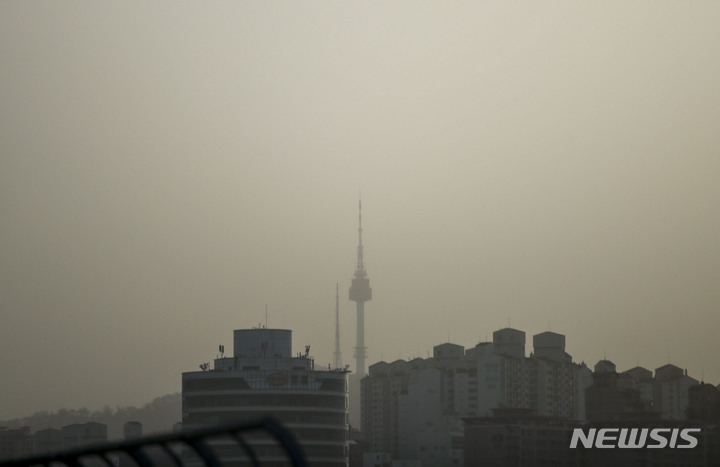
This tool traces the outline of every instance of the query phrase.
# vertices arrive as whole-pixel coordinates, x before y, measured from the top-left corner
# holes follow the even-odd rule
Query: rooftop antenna
[[[268,307],[266,303],[265,308],[265,327],[267,330],[268,324]]]
[[[342,363],[340,345],[340,334],[339,311],[339,283],[336,283],[336,305],[335,310],[336,318],[335,341],[334,361],[334,365],[335,369],[343,367]]]

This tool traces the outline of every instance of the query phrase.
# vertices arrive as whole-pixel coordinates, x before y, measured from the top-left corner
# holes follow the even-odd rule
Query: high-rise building
[[[259,328],[234,331],[234,356],[215,359],[213,369],[207,364],[201,365],[201,371],[186,372],[182,374],[183,429],[256,419],[271,415],[293,432],[304,451],[309,465],[324,467],[348,467],[348,409],[347,372],[341,369],[316,370],[307,345],[304,353],[291,354],[292,339],[290,330]],[[287,459],[279,446],[270,438],[252,439],[252,444],[263,466],[286,465]],[[213,446],[225,465],[252,465],[241,448],[231,441],[219,442]]]
[[[653,409],[660,413],[663,419],[676,420],[683,420],[687,418],[686,412],[689,402],[688,389],[693,386],[700,384],[698,380],[688,376],[687,371],[671,364],[667,364],[655,370],[655,379],[653,389]]]
[[[607,360],[601,360],[595,366],[595,370],[592,375],[593,383],[586,391],[586,419],[592,420],[641,419],[657,419],[681,421],[688,419],[691,389],[698,387],[698,381],[688,375],[686,370],[671,364],[665,365],[656,369],[654,378],[651,371],[639,366],[618,374],[614,364]]]
[[[655,382],[652,371],[639,366],[637,366],[620,374],[619,382],[619,386],[632,388],[640,391],[640,398],[644,411],[650,411],[654,410],[653,406],[654,390],[654,386]]]
[[[534,350],[529,357],[525,357],[525,332],[506,327],[493,333],[493,342],[485,342],[466,350],[462,346],[446,343],[433,347],[433,358],[406,361],[400,360],[390,363],[381,362],[370,366],[369,376],[362,380],[362,427],[370,452],[388,452],[394,460],[418,460],[425,466],[462,465],[463,436],[462,419],[466,417],[491,417],[498,408],[513,408],[534,416],[570,420],[578,419],[585,398],[577,398],[591,382],[587,366],[575,364],[565,350],[565,336],[547,331],[536,335],[533,340]]]
[[[720,423],[720,392],[714,385],[701,382],[700,384],[693,386],[688,389],[688,397],[689,403],[687,413],[689,420],[700,420]]]
[[[621,374],[617,373],[615,364],[608,360],[601,360],[594,366],[593,384],[586,389],[586,416],[589,421],[604,421],[654,419],[656,414],[649,411],[641,398],[641,390],[630,384],[633,380],[628,377],[622,378]]]

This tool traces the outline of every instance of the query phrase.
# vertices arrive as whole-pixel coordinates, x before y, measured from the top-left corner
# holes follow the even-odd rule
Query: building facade
[[[432,358],[388,363],[381,362],[371,366],[369,374],[362,382],[362,425],[370,451],[389,453],[393,460],[419,460],[424,467],[463,465],[463,417],[489,417],[498,408],[524,409],[536,416],[559,418],[572,420],[584,415],[584,389],[592,383],[587,366],[575,364],[565,350],[565,336],[547,331],[534,336],[531,357],[525,356],[525,332],[508,328],[493,333],[493,342],[481,343],[470,349],[451,343],[434,346]]]
[[[655,379],[653,387],[653,404],[654,410],[660,413],[662,418],[668,420],[683,420],[687,418],[687,410],[689,403],[688,391],[690,387],[698,385],[699,381],[687,375],[687,371],[671,364],[667,364],[655,370]]]
[[[464,457],[466,466],[478,466],[499,467],[511,465],[516,466],[576,466],[581,465],[583,451],[567,449],[573,427],[579,426],[577,421],[534,415],[530,409],[495,409],[492,417],[471,417],[465,419],[464,432],[467,446]]]
[[[346,467],[348,463],[348,407],[347,372],[340,370],[327,371],[314,369],[314,360],[309,357],[309,346],[304,353],[292,355],[292,338],[290,330],[260,328],[234,331],[234,356],[217,358],[212,369],[203,364],[200,371],[182,373],[183,429],[257,419],[271,415],[293,432],[301,445],[310,465],[330,467]],[[287,459],[279,446],[268,437],[252,438],[252,444],[263,465],[285,465]],[[232,441],[215,443],[214,448],[223,461],[223,465],[251,465],[242,449]]]

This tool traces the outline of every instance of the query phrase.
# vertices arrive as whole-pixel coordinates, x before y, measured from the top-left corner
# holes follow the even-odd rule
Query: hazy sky
[[[0,419],[28,415],[37,410],[143,404],[160,395],[180,391],[181,374],[216,356],[218,343],[232,348],[232,330],[264,323],[267,304],[270,327],[293,329],[295,352],[309,344],[319,366],[332,361],[336,282],[340,282],[343,360],[352,364],[355,305],[346,298],[356,259],[358,191],[362,190],[365,258],[374,298],[365,308],[369,363],[426,355],[446,340],[469,347],[509,324],[526,332],[528,354],[535,334],[549,329],[567,335],[567,352],[592,365],[605,355],[623,371],[639,364],[652,370],[670,361],[717,385],[720,376],[720,2],[463,2],[459,1],[295,2],[72,2],[0,1]]]

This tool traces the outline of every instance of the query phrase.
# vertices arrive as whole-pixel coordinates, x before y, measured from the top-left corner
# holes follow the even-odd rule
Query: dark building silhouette
[[[687,411],[687,416],[688,420],[697,420],[711,422],[720,423],[720,392],[716,386],[702,382],[699,385],[691,386],[688,390],[689,403]]]
[[[657,428],[668,430],[681,430],[685,428],[700,428],[701,432],[695,432],[693,436],[697,438],[697,447],[690,449],[654,448],[622,449],[581,449],[581,454],[579,466],[596,467],[616,466],[673,467],[679,466],[688,467],[706,467],[720,465],[720,431],[716,424],[702,424],[679,420],[665,420],[657,417],[653,420],[635,420],[591,422],[582,427],[586,429],[621,428],[643,430],[651,430]]]
[[[464,458],[466,467],[486,466],[491,467],[518,466],[579,466],[585,453],[581,450],[572,450],[568,448],[573,428],[578,427],[578,421],[533,415],[532,409],[494,409],[492,417],[478,417],[464,418],[465,453]]]
[[[586,416],[589,421],[630,420],[656,419],[659,415],[649,410],[642,400],[640,390],[635,388],[622,385],[620,376],[615,370],[615,365],[607,360],[601,360],[595,366],[595,370],[593,374],[593,385],[585,389],[586,407]]]
[[[124,439],[128,440],[132,440],[137,439],[142,437],[143,429],[142,423],[135,421],[128,421],[123,426],[123,431]]]
[[[0,427],[0,460],[7,460],[33,454],[34,438],[30,433],[30,427],[24,426],[25,427],[15,428]]]
[[[676,466],[703,467],[720,465],[720,431],[717,424],[699,424],[686,421],[662,420],[663,419],[584,422],[532,415],[529,410],[509,409],[494,410],[494,416],[465,418],[465,467],[500,467],[509,466],[536,467],[547,466],[588,467],[625,466],[664,467]],[[607,449],[578,447],[574,449],[569,448],[574,429],[581,429],[585,431],[620,427],[639,430],[658,428],[668,429],[701,428],[701,432],[695,432],[698,444],[694,449],[650,448],[622,449]]]
[[[35,452],[40,454],[50,452],[59,451],[64,448],[64,439],[62,431],[58,429],[49,428],[47,429],[40,430],[35,433]]]
[[[687,371],[674,365],[668,364],[655,369],[655,381],[653,387],[653,410],[659,412],[663,419],[680,420],[685,418],[688,405],[688,389],[700,382],[687,375]]]
[[[43,453],[76,448],[88,445],[107,442],[108,438],[108,429],[107,425],[96,422],[90,422],[83,424],[73,424],[62,427],[60,430],[54,429],[46,429],[35,432],[35,453]]]
[[[349,435],[349,467],[363,467],[363,457],[367,449],[363,433],[357,429],[351,429]]]
[[[636,367],[619,374],[619,378],[618,385],[622,387],[635,389],[640,392],[642,405],[644,411],[655,411],[653,404],[655,381],[652,371],[636,365]]]

